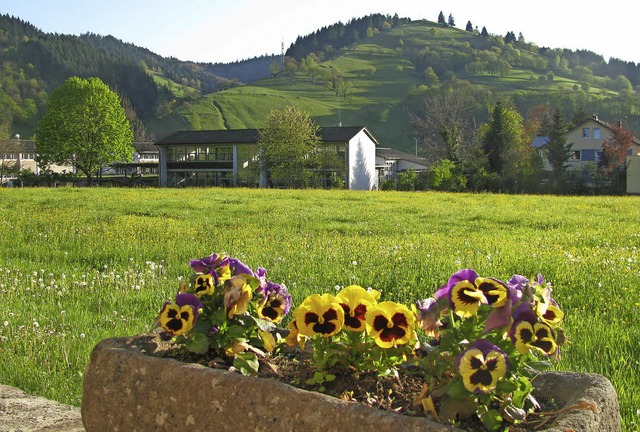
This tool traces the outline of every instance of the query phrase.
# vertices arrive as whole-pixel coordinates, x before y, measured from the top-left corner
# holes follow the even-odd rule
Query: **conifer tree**
[[[473,27],[471,21],[468,21],[466,25],[465,31],[466,30],[468,32],[473,32]]]
[[[437,23],[441,26],[445,26],[447,25],[445,19],[445,17],[442,11],[440,11],[438,18],[438,19]]]
[[[553,115],[552,124],[547,144],[544,146],[547,159],[552,169],[552,178],[554,186],[557,192],[562,192],[564,188],[564,178],[572,152],[572,143],[567,143],[567,128],[564,122],[562,114],[559,108],[556,108]]]

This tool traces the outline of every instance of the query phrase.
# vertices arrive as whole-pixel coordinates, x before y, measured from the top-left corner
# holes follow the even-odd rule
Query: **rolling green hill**
[[[320,126],[345,125],[365,125],[380,139],[381,145],[407,151],[413,151],[415,133],[408,114],[419,111],[423,98],[438,88],[439,84],[426,85],[424,66],[436,70],[440,83],[453,79],[469,81],[476,93],[478,106],[475,114],[479,123],[486,120],[491,103],[501,96],[512,97],[522,113],[540,104],[552,107],[560,106],[568,119],[577,108],[600,113],[603,118],[635,114],[638,109],[637,97],[626,113],[621,110],[620,92],[611,77],[594,75],[582,79],[576,72],[578,61],[569,50],[548,51],[528,43],[506,44],[500,36],[484,37],[474,33],[453,28],[443,28],[430,21],[414,21],[397,26],[338,50],[318,51],[312,68],[305,66],[309,57],[299,59],[297,71],[286,76],[259,80],[248,86],[238,87],[207,95],[198,100],[181,105],[172,115],[185,119],[194,129],[260,127],[270,110],[293,104],[307,111]],[[349,87],[345,97],[336,90],[336,80]],[[549,66],[557,61],[560,66]]]

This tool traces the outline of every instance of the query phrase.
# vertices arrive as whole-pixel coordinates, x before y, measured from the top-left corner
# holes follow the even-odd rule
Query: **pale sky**
[[[394,14],[414,20],[425,19],[436,21],[441,10],[447,19],[452,13],[457,28],[464,29],[468,20],[480,29],[485,26],[489,33],[503,35],[510,31],[541,47],[584,49],[603,55],[606,62],[610,57],[640,63],[640,45],[637,34],[638,21],[634,3],[621,0],[593,3],[558,0],[519,1],[471,0],[420,0],[416,1],[390,0],[227,0],[125,0],[0,0],[0,14],[9,14],[28,22],[45,32],[78,35],[89,32],[105,36],[110,35],[163,56],[199,62],[230,62],[268,54],[279,54],[284,41],[285,51],[295,39],[340,21],[344,23],[373,13]]]

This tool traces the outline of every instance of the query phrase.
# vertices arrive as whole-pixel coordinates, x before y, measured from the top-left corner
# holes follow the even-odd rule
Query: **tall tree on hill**
[[[320,143],[320,139],[317,135],[319,128],[312,120],[309,114],[292,106],[281,110],[273,110],[268,115],[265,126],[260,131],[259,145],[261,149],[260,156],[261,169],[270,177],[272,185],[278,185],[290,187],[304,187],[306,183],[307,172],[306,167],[310,155],[314,153]]]
[[[445,27],[447,24],[445,18],[445,17],[442,11],[441,10],[438,16],[438,20],[437,21],[438,25]]]
[[[465,31],[469,32],[473,32],[474,30],[474,29],[472,25],[471,21],[468,21],[466,25]]]
[[[624,193],[626,189],[626,157],[633,143],[634,138],[632,133],[624,128],[622,121],[619,121],[611,127],[611,136],[603,142],[602,151],[598,165],[598,170],[610,183],[612,192],[617,193]]]
[[[557,192],[563,192],[565,186],[564,181],[569,159],[572,153],[572,143],[567,143],[567,128],[564,122],[561,110],[556,108],[553,115],[552,121],[552,125],[547,143],[544,147],[547,159],[552,169],[552,179],[554,187]]]
[[[480,34],[483,37],[488,37],[489,35],[487,30],[485,26],[483,26]]]
[[[62,165],[73,165],[85,174],[90,185],[95,175],[100,182],[101,170],[113,162],[130,161],[134,150],[132,146],[133,133],[118,95],[98,78],[83,79],[76,77],[68,79],[59,87],[52,92],[47,110],[36,129],[36,151],[39,164],[55,163]]]
[[[449,27],[455,27],[455,22],[454,18],[452,14],[449,14],[448,20],[447,23]]]

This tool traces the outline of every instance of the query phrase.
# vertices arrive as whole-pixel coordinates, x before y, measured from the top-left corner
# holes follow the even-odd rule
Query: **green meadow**
[[[270,280],[287,285],[297,305],[310,292],[330,292],[352,283],[381,290],[384,299],[409,303],[433,294],[456,270],[473,267],[480,275],[508,279],[515,273],[530,276],[540,273],[555,286],[553,294],[566,315],[565,327],[569,340],[555,369],[600,373],[612,380],[620,399],[624,431],[639,429],[640,389],[640,264],[640,197],[574,197],[466,194],[292,190],[216,189],[0,189],[0,383],[77,406],[82,402],[82,375],[93,346],[104,338],[138,334],[148,330],[163,302],[174,295],[180,278],[190,276],[189,260],[224,251],[253,267],[265,267]]]

